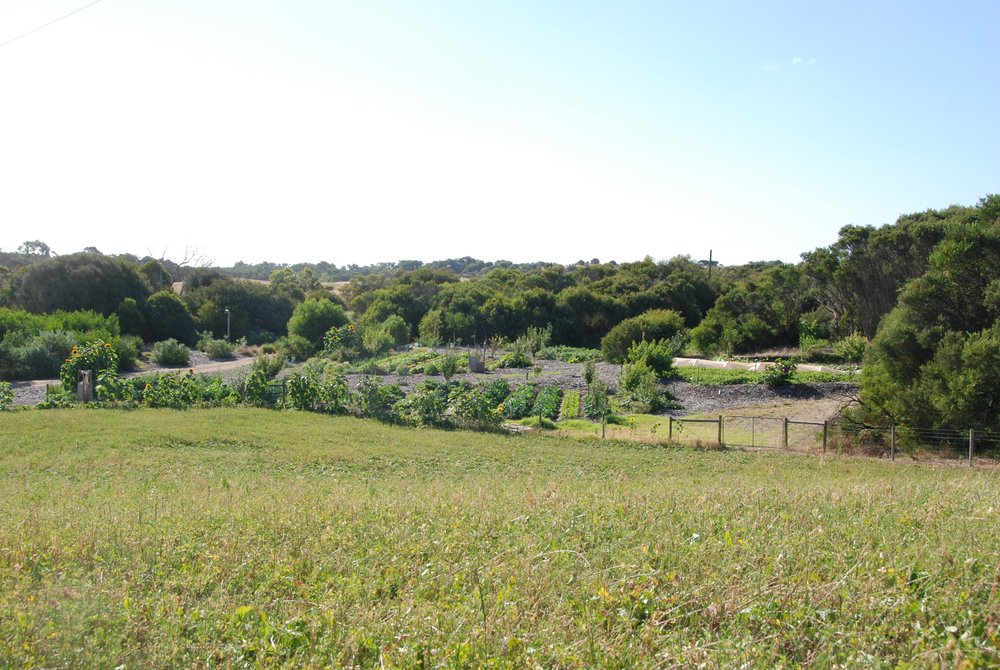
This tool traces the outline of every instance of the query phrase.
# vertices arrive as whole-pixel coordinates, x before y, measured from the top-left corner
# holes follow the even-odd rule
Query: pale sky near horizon
[[[666,259],[678,254],[736,264],[754,260],[798,260],[800,253],[834,242],[842,225],[891,223],[899,214],[975,202],[1000,187],[1000,2],[546,2],[314,1],[106,0],[21,38],[17,37],[85,5],[92,0],[0,0],[0,250],[13,251],[25,240],[41,239],[62,255],[93,246],[104,252],[177,257],[191,247],[220,265],[258,261],[355,263],[471,256],[485,260],[546,261]]]

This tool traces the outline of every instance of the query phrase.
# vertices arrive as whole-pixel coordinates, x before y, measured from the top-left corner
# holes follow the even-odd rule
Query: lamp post
[[[231,341],[230,334],[230,329],[231,315],[230,310],[227,306],[224,310],[227,316],[227,335],[226,337],[227,341]]]

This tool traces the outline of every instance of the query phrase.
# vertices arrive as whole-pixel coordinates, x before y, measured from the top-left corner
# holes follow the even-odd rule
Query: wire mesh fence
[[[669,419],[668,439],[678,443],[764,449],[785,449],[826,453],[866,455],[894,459],[899,455],[911,459],[963,459],[971,464],[980,459],[1000,459],[1000,432],[970,429],[922,429],[900,426],[864,426],[847,422],[820,422],[771,417],[724,415],[711,419]]]
[[[724,416],[722,429],[723,445],[757,448],[781,448],[785,446],[785,420],[781,418],[746,416]]]

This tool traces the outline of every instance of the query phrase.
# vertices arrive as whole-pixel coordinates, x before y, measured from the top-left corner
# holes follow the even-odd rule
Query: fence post
[[[827,451],[828,431],[828,421],[825,420],[823,424],[823,433],[822,448],[824,455]]]
[[[894,462],[895,456],[895,428],[894,424],[890,426],[890,460]]]
[[[717,436],[717,441],[720,447],[723,445],[723,415],[718,415]]]
[[[751,417],[751,447],[755,447],[755,417]]]
[[[668,420],[668,442],[672,442],[673,424],[673,417],[669,415]]]
[[[973,462],[974,444],[974,429],[970,428],[969,431],[969,442],[968,463],[971,467]]]
[[[787,417],[783,419],[782,444],[783,448],[786,449],[788,448],[788,431],[789,421]]]

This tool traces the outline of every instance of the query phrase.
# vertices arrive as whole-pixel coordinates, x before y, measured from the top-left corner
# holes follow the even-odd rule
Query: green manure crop
[[[56,410],[0,415],[0,665],[11,667],[505,667],[818,666],[863,667],[992,666],[1000,662],[999,482],[991,470],[882,463],[877,461],[682,449],[553,437],[406,429],[351,418],[241,408],[203,410]]]

